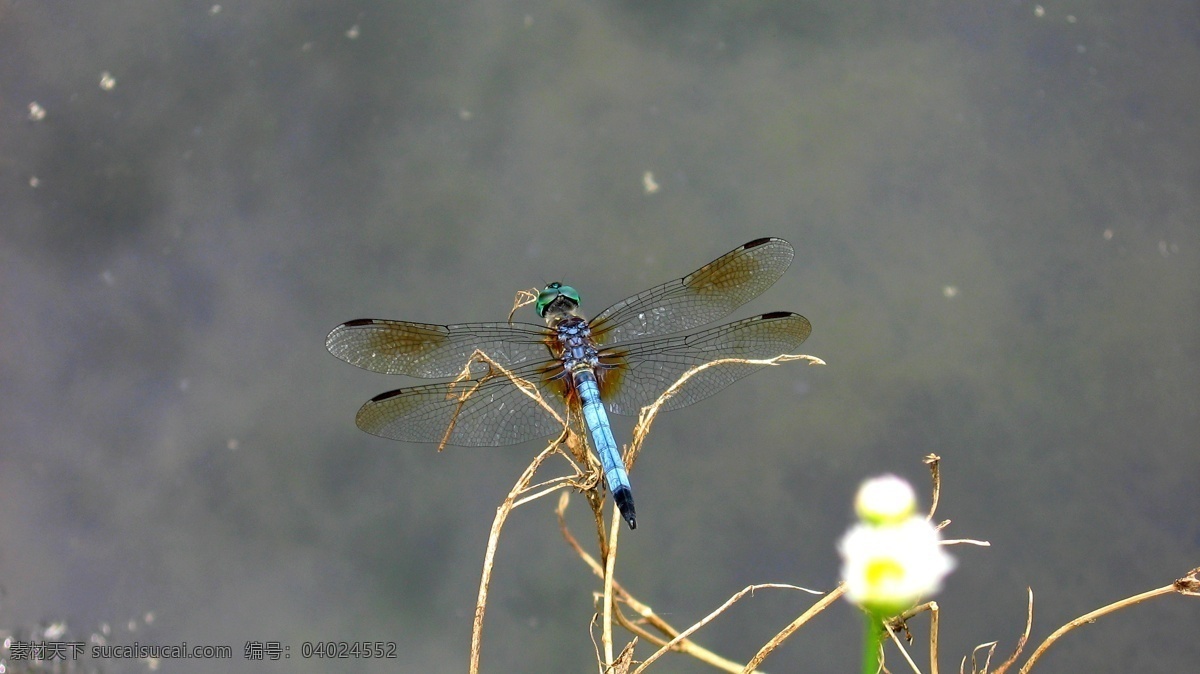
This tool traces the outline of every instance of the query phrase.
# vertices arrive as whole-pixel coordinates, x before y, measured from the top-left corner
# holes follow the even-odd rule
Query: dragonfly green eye
[[[539,294],[535,307],[539,316],[544,317],[551,304],[561,298],[571,303],[577,307],[580,303],[580,298],[578,293],[574,288],[564,285],[559,282],[554,282],[547,285]]]

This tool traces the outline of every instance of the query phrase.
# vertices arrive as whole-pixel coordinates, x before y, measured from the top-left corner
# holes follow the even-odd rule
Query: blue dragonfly
[[[606,414],[634,415],[653,402],[688,369],[723,358],[760,359],[791,352],[812,332],[808,319],[793,312],[773,312],[681,335],[725,316],[774,285],[790,265],[795,252],[787,240],[763,237],[746,243],[684,277],[651,288],[612,305],[589,321],[579,312],[580,296],[574,288],[558,282],[548,284],[538,295],[534,308],[547,325],[514,322],[443,325],[376,319],[356,319],[335,327],[325,345],[335,357],[367,370],[425,378],[451,378],[461,373],[476,349],[482,351],[517,377],[534,384],[562,419],[583,419],[599,458],[609,491],[630,529],[637,528],[631,484]],[[363,404],[355,419],[361,429],[376,436],[410,442],[436,442],[456,446],[506,446],[562,433],[562,424],[506,377],[488,377],[488,367],[477,363],[470,372],[475,390],[463,400],[463,382],[446,382],[398,389],[380,394]],[[691,377],[661,409],[679,409],[708,397],[762,366],[737,363],[708,368]]]

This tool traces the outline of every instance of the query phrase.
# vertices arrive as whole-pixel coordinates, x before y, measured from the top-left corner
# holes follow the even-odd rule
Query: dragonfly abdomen
[[[579,363],[570,372],[581,403],[583,417],[600,459],[608,487],[623,517],[632,529],[636,527],[634,506],[631,486],[626,469],[613,435],[607,413],[602,402],[594,372],[589,366]]]

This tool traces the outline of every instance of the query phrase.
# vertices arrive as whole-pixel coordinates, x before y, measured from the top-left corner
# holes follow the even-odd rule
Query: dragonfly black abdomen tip
[[[623,518],[628,524],[631,530],[636,529],[636,520],[634,504],[631,490],[625,487],[621,487],[613,492],[613,498]]]

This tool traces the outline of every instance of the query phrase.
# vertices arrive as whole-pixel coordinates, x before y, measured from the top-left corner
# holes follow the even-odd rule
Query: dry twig
[[[649,607],[636,599],[614,577],[606,578],[606,569],[593,557],[585,551],[571,532],[565,521],[565,511],[569,503],[568,495],[564,493],[560,497],[556,511],[561,533],[568,544],[593,572],[598,577],[606,581],[606,593],[600,599],[610,605],[618,623],[634,634],[659,646],[660,650],[635,671],[643,671],[646,665],[668,650],[686,654],[721,670],[733,673],[754,671],[744,669],[742,665],[717,655],[693,642],[687,637],[745,595],[757,589],[768,588],[785,588],[813,592],[804,588],[789,585],[773,584],[750,586],[739,593],[699,623],[682,632],[666,622]],[[620,609],[622,602],[638,613],[642,620],[669,639],[665,640],[644,629],[624,616]],[[619,515],[614,511],[613,522],[615,527],[619,527]]]
[[[1037,647],[1020,670],[1020,674],[1026,674],[1047,649],[1068,632],[1080,626],[1093,623],[1096,619],[1113,612],[1158,597],[1177,593],[1187,596],[1200,596],[1200,567],[1191,570],[1185,577],[1177,580],[1170,585],[1152,590],[1120,600],[1090,612],[1071,621],[1059,628]]]
[[[1027,612],[1027,618],[1023,634],[1019,639],[1013,652],[996,670],[995,674],[1002,674],[1008,670],[1016,661],[1020,655],[1028,641],[1031,630],[1033,617],[1033,605],[1034,597],[1032,588],[1027,588],[1028,595]],[[984,674],[986,674],[987,662],[985,664]]]
[[[763,646],[749,662],[743,670],[743,674],[750,674],[765,660],[767,656],[810,619],[833,603],[845,593],[846,589],[845,583],[840,583],[836,588],[827,594],[782,630]]]
[[[768,359],[752,359],[730,358],[719,359],[691,368],[662,393],[654,403],[642,409],[639,414],[639,419],[634,431],[634,438],[626,453],[625,461],[628,467],[632,467],[653,422],[662,406],[679,391],[686,382],[698,373],[708,368],[730,364],[772,365],[799,360],[807,361],[811,365],[825,365],[824,361],[814,356],[784,354]]]
[[[488,592],[500,532],[510,512],[518,503],[518,498],[528,490],[536,472],[549,456],[560,451],[561,444],[570,436],[569,426],[542,397],[536,387],[515,375],[481,351],[476,351],[464,369],[464,375],[469,376],[473,363],[480,362],[488,364],[491,369],[460,398],[460,404],[476,391],[480,383],[492,377],[501,376],[509,378],[522,392],[535,400],[549,413],[563,424],[563,433],[539,453],[524,471],[497,510],[490,532],[484,559],[473,624],[469,671],[473,674],[478,672],[481,653],[482,631]],[[543,496],[568,484],[565,480],[552,487],[543,489],[537,496]],[[448,439],[454,423],[453,419],[442,442]],[[525,498],[519,501],[525,503],[532,499]],[[538,486],[542,486],[555,482],[551,481]]]
[[[757,587],[784,587],[776,585],[753,586],[741,592],[712,614],[684,632],[679,632],[634,598],[615,581],[615,567],[620,517],[615,508],[610,531],[605,535],[602,505],[604,499],[591,454],[577,444],[579,437],[570,431],[570,419],[564,421],[542,397],[537,387],[513,374],[483,352],[476,351],[455,383],[469,384],[459,398],[459,409],[485,381],[498,376],[506,377],[564,425],[562,434],[542,451],[525,470],[497,511],[488,540],[473,625],[470,667],[471,674],[478,673],[481,649],[482,629],[490,580],[500,531],[512,509],[567,486],[574,486],[584,491],[594,515],[603,566],[584,551],[567,529],[563,514],[568,500],[565,492],[560,498],[558,509],[560,528],[569,544],[604,582],[602,617],[603,670],[627,671],[632,663],[632,649],[627,645],[619,657],[614,657],[612,622],[614,614],[622,625],[660,645],[660,650],[639,668],[639,672],[668,650],[677,650],[729,671],[753,671],[753,667],[745,669],[694,644],[686,637],[702,627],[730,605]],[[810,356],[794,356],[785,354],[768,360],[723,359],[700,365],[686,372],[651,405],[642,410],[632,443],[623,458],[630,469],[659,409],[692,376],[707,368],[729,363],[772,365],[793,360],[806,360],[811,364],[825,364],[820,359]],[[577,475],[552,479],[530,486],[534,475],[546,458],[556,452],[568,456],[561,448],[566,442],[576,460],[593,468],[590,481],[578,464],[572,461]],[[665,642],[631,623],[619,610],[618,601],[630,606],[649,624],[670,638]],[[514,302],[509,321],[520,306],[536,301],[537,293],[521,291]],[[483,377],[472,377],[472,365],[485,362],[490,368]],[[450,438],[458,418],[454,415],[439,445],[439,451]]]

